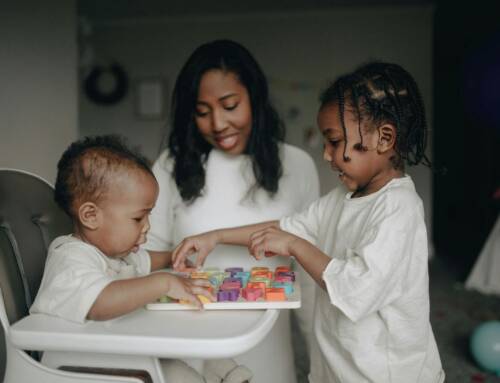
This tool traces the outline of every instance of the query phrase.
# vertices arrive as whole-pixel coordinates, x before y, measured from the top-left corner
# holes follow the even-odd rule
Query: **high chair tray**
[[[138,355],[161,358],[199,358],[204,359],[233,357],[249,350],[259,343],[269,332],[279,316],[279,310],[251,310],[242,315],[240,311],[208,311],[201,313],[197,311],[173,311],[167,312],[146,310],[142,308],[128,314],[108,321],[89,321],[84,324],[80,324],[44,314],[32,314],[13,324],[9,330],[9,340],[21,350],[35,350],[68,353],[79,353],[89,355]]]

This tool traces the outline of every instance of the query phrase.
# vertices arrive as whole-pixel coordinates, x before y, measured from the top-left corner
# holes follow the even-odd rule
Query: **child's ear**
[[[82,225],[88,229],[93,230],[97,229],[100,225],[101,221],[100,209],[95,203],[91,202],[84,202],[80,207],[78,211],[78,216],[80,221]]]
[[[391,124],[383,124],[378,127],[378,131],[379,135],[377,146],[377,152],[382,153],[386,152],[389,150],[394,148],[396,143],[396,131],[395,127]]]

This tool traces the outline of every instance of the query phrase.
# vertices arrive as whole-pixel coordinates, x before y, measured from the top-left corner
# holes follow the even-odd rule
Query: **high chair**
[[[28,310],[40,284],[48,246],[54,237],[70,232],[71,225],[69,220],[53,201],[53,189],[46,181],[34,175],[16,170],[0,169],[0,323],[0,378],[5,374],[4,382],[11,383],[36,381],[41,383],[82,382],[142,382],[167,383],[163,376],[161,365],[161,358],[206,359],[217,359],[231,357],[244,353],[261,341],[269,332],[278,318],[278,310],[247,310],[243,314],[239,310],[198,312],[194,311],[163,312],[151,311],[142,308],[121,317],[106,321],[90,321],[83,325],[42,314],[28,315]],[[2,358],[2,342],[5,346],[6,362]],[[33,350],[38,351],[29,353],[23,350]],[[39,359],[37,352],[42,352]]]
[[[49,184],[39,177],[18,170],[0,169],[0,345],[0,381],[7,383],[29,382],[34,381],[43,383],[82,382],[126,382],[135,383],[151,381],[148,373],[144,371],[127,371],[114,369],[73,367],[69,366],[58,369],[46,367],[38,361],[37,353],[29,353],[17,348],[11,341],[11,325],[29,314],[28,310],[36,294],[40,284],[48,245],[54,237],[71,231],[70,219],[58,208],[53,200],[53,189]]]

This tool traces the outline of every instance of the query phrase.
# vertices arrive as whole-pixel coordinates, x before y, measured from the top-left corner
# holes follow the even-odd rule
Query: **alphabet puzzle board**
[[[203,303],[205,310],[233,310],[256,309],[292,309],[301,307],[300,285],[296,277],[296,273],[286,266],[280,266],[271,271],[268,267],[254,267],[250,270],[245,271],[240,267],[234,267],[223,270],[215,268],[208,268],[200,270],[191,270],[175,274],[187,277],[208,279],[213,289],[213,293],[217,298],[217,302],[212,302],[203,296],[198,296]],[[187,302],[178,301],[165,296],[157,301],[146,305],[147,310],[196,310],[197,308]]]

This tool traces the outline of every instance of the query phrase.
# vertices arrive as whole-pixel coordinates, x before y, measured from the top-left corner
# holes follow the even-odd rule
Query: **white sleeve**
[[[30,309],[30,313],[43,313],[60,317],[69,320],[81,323],[85,322],[88,312],[101,292],[113,279],[105,273],[106,267],[104,262],[96,252],[78,245],[66,244],[61,248],[54,250],[47,259],[42,282],[35,301]]]
[[[361,240],[355,248],[347,250],[344,258],[332,258],[323,273],[323,277],[331,303],[337,307],[354,322],[361,318],[373,313],[394,301],[401,296],[404,291],[406,277],[410,264],[415,253],[426,252],[426,233],[423,218],[416,210],[403,205],[395,208],[380,207],[379,211],[375,211],[367,225]],[[425,259],[426,255],[421,258]]]
[[[174,222],[174,210],[176,202],[180,198],[175,181],[171,175],[172,162],[169,160],[167,152],[163,152],[161,156],[156,161],[152,169],[159,185],[159,193],[158,198],[149,218],[151,226],[147,236],[147,242],[142,246],[146,249],[156,251],[172,250],[174,244],[173,234]]]
[[[315,245],[317,245],[317,241],[319,230],[319,226],[322,216],[323,206],[325,203],[325,196],[309,205],[306,209],[301,212],[284,217],[280,219],[280,228],[293,234],[305,239]]]

